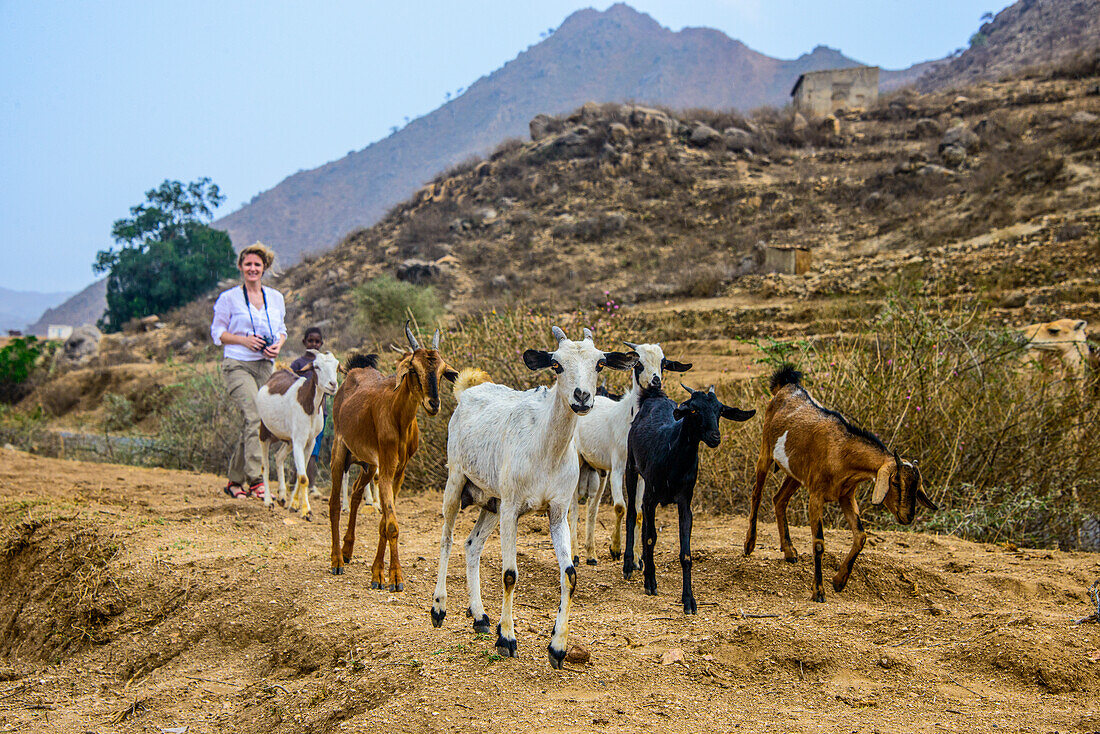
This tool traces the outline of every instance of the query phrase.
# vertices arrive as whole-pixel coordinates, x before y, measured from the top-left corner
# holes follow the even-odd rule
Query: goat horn
[[[683,383],[681,381],[681,387],[690,393],[693,394],[697,391],[687,386]]]
[[[557,326],[552,326],[552,334],[557,340],[559,342],[567,338],[565,333],[562,329]]]
[[[708,392],[711,394],[715,394],[715,385],[713,384],[709,386]]]
[[[893,451],[893,456],[896,466],[900,467],[902,464],[902,462],[896,450]]]
[[[405,332],[410,345],[413,351],[421,348],[419,344],[413,334],[411,330],[409,325],[410,321],[407,320],[405,326]]]
[[[432,350],[438,350],[439,346],[440,334],[438,327],[435,331],[432,342]]]
[[[594,341],[594,336],[592,332],[589,328],[585,327],[583,331],[584,338],[591,341]]]
[[[639,345],[628,341],[623,340],[623,342],[622,343],[629,347],[633,350],[637,351],[639,347]]]

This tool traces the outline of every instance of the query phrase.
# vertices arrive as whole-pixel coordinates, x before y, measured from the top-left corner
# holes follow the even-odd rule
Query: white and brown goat
[[[757,466],[744,553],[750,555],[755,548],[757,516],[763,488],[769,470],[776,464],[786,473],[786,477],[773,499],[780,544],[787,562],[797,562],[798,555],[790,540],[786,512],[788,502],[800,485],[807,485],[810,528],[814,538],[814,565],[813,600],[821,603],[825,600],[821,567],[824,544],[822,515],[825,501],[836,502],[841,506],[853,534],[853,546],[831,582],[836,592],[843,590],[866,539],[855,494],[861,483],[874,479],[872,503],[886,505],[902,524],[909,524],[915,519],[917,502],[932,510],[937,509],[923,491],[921,474],[915,462],[902,460],[896,452],[891,452],[877,436],[854,425],[842,415],[819,405],[800,384],[801,374],[790,365],[784,365],[772,375],[770,385],[773,396],[765,412],[761,450]]]

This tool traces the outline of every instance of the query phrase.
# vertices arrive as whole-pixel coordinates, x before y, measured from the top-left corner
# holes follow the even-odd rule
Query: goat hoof
[[[655,585],[653,586],[646,585],[644,590],[646,595],[653,596],[657,596],[657,590]]]
[[[499,654],[504,657],[515,657],[517,653],[517,641],[514,639],[508,640],[503,637],[500,630],[500,626],[498,623],[497,627],[498,637],[495,646]]]
[[[438,628],[442,626],[446,613],[445,609],[437,611],[434,605],[431,610],[430,610],[433,628]]]
[[[687,614],[697,614],[697,605],[694,597],[683,601],[684,613]]]
[[[594,566],[598,563],[597,559],[593,558],[588,558],[586,561],[586,565]]]
[[[812,597],[812,601],[820,603],[825,603],[825,595],[823,591],[816,591]]]
[[[842,579],[834,578],[832,581],[833,589],[838,593],[843,591],[846,586],[848,579],[846,578]]]
[[[372,581],[371,584],[371,589],[374,590],[378,590],[382,589],[382,585],[381,583],[376,581]]]
[[[612,560],[617,561],[621,558],[621,551],[610,550],[610,555]]]
[[[624,570],[623,573],[624,580],[629,581],[632,579],[632,571]]]
[[[792,553],[794,554],[785,555],[785,561],[792,564],[798,563],[799,557],[797,553]]]
[[[575,567],[579,565],[579,556],[575,555],[573,557],[573,566]]]
[[[483,614],[481,618],[474,621],[473,626],[474,632],[477,634],[488,634],[491,630],[491,622],[487,614]]]
[[[304,519],[308,522],[312,522],[313,517],[312,512],[305,514]]]
[[[393,584],[389,585],[388,590],[392,592],[402,592],[404,588],[403,583]]]
[[[552,644],[548,646],[548,656],[551,667],[557,670],[562,669],[563,663],[567,653],[566,649],[559,651],[554,649]]]
[[[331,569],[331,574],[336,575],[342,575],[344,572],[344,568],[341,566],[333,566]]]

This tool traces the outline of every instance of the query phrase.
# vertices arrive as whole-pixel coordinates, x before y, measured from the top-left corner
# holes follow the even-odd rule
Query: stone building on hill
[[[877,101],[879,80],[879,68],[871,66],[856,67],[810,72],[800,75],[791,92],[792,101],[796,109],[804,114],[827,115],[839,109],[867,108]]]

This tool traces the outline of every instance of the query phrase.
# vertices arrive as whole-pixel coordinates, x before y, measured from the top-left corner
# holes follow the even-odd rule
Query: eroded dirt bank
[[[591,663],[555,673],[546,662],[545,648],[558,595],[557,576],[544,517],[522,520],[517,618],[520,658],[498,660],[491,636],[475,636],[462,613],[467,601],[460,541],[450,564],[449,613],[442,629],[432,629],[429,614],[438,550],[438,498],[434,493],[400,499],[406,592],[371,592],[365,556],[374,554],[376,515],[363,517],[354,561],[341,578],[329,575],[327,504],[316,502],[314,524],[254,501],[228,501],[210,475],[54,460],[0,449],[0,500],[4,541],[0,583],[0,731],[143,732],[186,726],[189,732],[466,731],[580,732],[693,731],[889,731],[1100,731],[1100,626],[1072,624],[1088,612],[1086,589],[1100,574],[1100,555],[981,545],[946,537],[874,531],[847,589],[821,605],[809,602],[809,537],[805,527],[791,530],[803,557],[795,567],[782,562],[773,527],[764,522],[754,557],[741,557],[745,518],[697,515],[693,547],[698,617],[683,616],[673,512],[659,514],[658,597],[645,597],[638,577],[628,584],[605,553],[611,510],[601,512],[600,565],[581,568],[570,639],[591,651]],[[487,609],[495,621],[499,611],[499,543],[488,544],[482,575]],[[826,533],[828,567],[847,549],[848,532]],[[455,534],[463,539],[475,517],[467,510]]]

